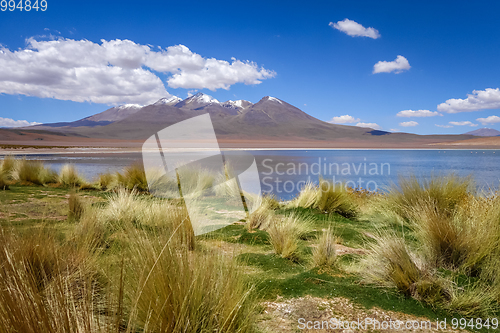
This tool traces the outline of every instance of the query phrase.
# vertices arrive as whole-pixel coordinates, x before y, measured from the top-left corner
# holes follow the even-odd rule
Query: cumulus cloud
[[[382,128],[378,124],[374,123],[366,123],[360,122],[355,125],[358,127],[362,127],[371,128],[377,130],[381,130]]]
[[[339,21],[335,23],[331,22],[329,24],[332,28],[336,29],[345,33],[350,36],[356,37],[359,36],[363,37],[367,37],[375,39],[379,38],[381,36],[379,32],[375,29],[371,27],[367,28],[356,22],[347,18],[342,21]]]
[[[465,112],[478,111],[486,109],[500,109],[500,89],[488,88],[484,90],[474,90],[472,94],[468,94],[466,99],[449,99],[445,102],[438,105],[436,110],[448,113],[454,113]]]
[[[473,123],[469,121],[462,121],[458,122],[454,121],[450,121],[449,124],[457,126],[468,126],[475,127],[479,125]]]
[[[336,124],[353,123],[359,122],[360,120],[359,118],[355,118],[349,115],[344,115],[340,116],[334,117],[328,122]]]
[[[500,117],[496,116],[493,115],[486,118],[476,118],[478,119],[475,119],[483,125],[489,125],[497,123],[500,123]]]
[[[429,117],[442,115],[439,112],[427,110],[404,110],[397,113],[398,118],[399,117]]]
[[[414,121],[409,121],[407,122],[403,122],[399,123],[400,126],[407,127],[413,127],[419,125],[418,122]]]
[[[408,61],[404,56],[398,55],[396,59],[393,61],[380,61],[378,62],[374,65],[373,74],[380,73],[384,73],[382,72],[389,73],[394,72],[397,74],[410,69],[411,67]]]
[[[0,117],[0,127],[22,127],[40,124],[42,123],[34,122],[30,122],[26,120],[16,120],[9,118],[4,118]]]
[[[435,124],[435,126],[442,128],[451,128],[454,126],[450,125],[443,125]]]
[[[230,62],[213,58],[205,58],[193,52],[183,45],[170,46],[165,49],[160,48],[154,49],[148,45],[141,45],[129,40],[101,40],[100,44],[85,40],[60,39],[47,41],[40,41],[29,37],[26,48],[15,51],[0,46],[0,93],[15,94],[80,102],[88,101],[98,103],[115,104],[128,103],[147,104],[163,97],[171,97],[162,81],[155,72],[170,75],[167,79],[168,86],[175,88],[198,89],[227,89],[235,83],[258,84],[263,80],[275,76],[275,72],[259,67],[253,62],[234,59]]]

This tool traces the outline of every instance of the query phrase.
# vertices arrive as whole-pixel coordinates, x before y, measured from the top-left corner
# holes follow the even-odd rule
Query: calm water
[[[479,188],[498,188],[500,184],[500,150],[354,150],[290,150],[274,151],[248,151],[254,156],[258,166],[263,191],[276,194],[280,198],[287,199],[295,195],[307,180],[317,181],[320,175],[324,178],[337,182],[341,181],[348,182],[350,186],[367,188],[371,190],[382,190],[392,183],[397,183],[399,176],[408,176],[414,174],[420,177],[429,177],[433,175],[441,175],[453,172],[462,176],[473,175]],[[119,154],[67,155],[31,155],[26,158],[42,160],[53,169],[58,170],[66,163],[72,163],[85,178],[92,179],[100,173],[119,171],[124,167],[141,160],[141,155],[132,153]]]

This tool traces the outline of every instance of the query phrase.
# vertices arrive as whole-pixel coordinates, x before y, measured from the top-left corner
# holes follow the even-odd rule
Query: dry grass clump
[[[217,178],[220,177],[213,172],[203,169],[184,168],[178,171],[178,178],[183,196],[199,196],[204,191],[212,188]],[[218,195],[224,196],[235,195],[239,194],[239,188],[235,186],[236,182],[232,181],[226,186],[216,186],[221,189]],[[226,193],[223,193],[225,189]]]
[[[171,247],[168,240],[164,237],[155,238],[145,237],[142,233],[131,234],[130,249],[130,265],[127,272],[129,277],[126,282],[125,294],[129,308],[128,331],[161,332],[252,332],[255,319],[255,300],[250,296],[251,288],[246,284],[240,269],[220,255],[211,253],[201,254]]]
[[[292,214],[283,218],[274,218],[266,229],[269,235],[270,242],[274,249],[275,253],[286,259],[296,260],[299,259],[299,251],[300,239],[302,238],[311,231],[311,219],[303,218],[296,214]]]
[[[7,180],[12,180],[13,178],[13,173],[15,169],[16,165],[16,161],[14,157],[10,155],[9,156],[5,156],[1,163],[0,168],[1,172],[3,172],[4,176]]]
[[[293,207],[312,208],[317,209],[323,212],[331,213],[335,212],[345,217],[351,218],[357,215],[358,208],[356,203],[356,199],[353,195],[345,186],[320,179],[318,186],[312,183],[306,183],[296,198],[289,203],[289,207]]]
[[[97,180],[96,184],[99,189],[103,191],[110,190],[116,187],[117,185],[117,176],[113,174],[107,173],[103,173],[105,174],[99,174]]]
[[[64,186],[74,187],[78,187],[84,184],[85,183],[84,179],[80,176],[79,176],[77,171],[74,165],[68,164],[66,164],[62,166],[58,179],[59,183]]]
[[[123,173],[116,172],[116,181],[118,186],[126,188],[130,190],[135,189],[139,191],[148,191],[148,185],[145,171],[142,164],[137,163],[124,168]]]
[[[148,196],[140,196],[136,190],[129,191],[120,187],[116,192],[109,195],[107,203],[103,208],[86,209],[81,219],[83,226],[80,231],[95,234],[98,243],[102,245],[108,243],[108,239],[111,235],[131,229],[149,230],[156,233],[173,234],[175,231],[175,236],[171,243],[176,244],[178,243],[186,245],[189,249],[194,249],[194,234],[187,210],[185,206],[173,204],[165,200],[156,199]]]
[[[72,219],[76,219],[77,220],[81,218],[84,213],[85,207],[83,202],[80,196],[75,192],[71,192],[68,199],[69,206],[68,217]]]
[[[53,233],[47,230],[40,229],[23,236],[7,235],[1,231],[0,238],[0,260],[2,264],[0,268],[0,326],[2,331],[9,332],[52,332],[56,333],[71,332],[85,332],[98,331],[99,321],[94,311],[97,309],[99,284],[97,282],[97,276],[92,264],[93,258],[89,254],[66,243],[61,244],[54,238]]]
[[[43,185],[47,183],[56,183],[58,177],[57,173],[53,170],[45,168],[44,164],[40,161],[22,159],[16,161],[16,165],[14,171],[12,172],[14,180],[31,183],[38,185]]]
[[[254,211],[250,214],[247,220],[246,226],[248,231],[251,231],[255,229],[266,229],[269,225],[275,216],[274,211],[280,207],[279,201],[275,197],[264,195],[261,199],[261,205]]]
[[[409,219],[411,214],[411,210],[422,202],[432,201],[439,214],[451,215],[456,207],[471,194],[474,187],[473,181],[471,177],[460,177],[454,174],[450,174],[442,177],[433,176],[429,179],[419,179],[415,176],[399,179],[399,187],[393,186],[390,190],[386,200],[391,209],[405,219]]]
[[[0,170],[0,190],[7,190],[9,189],[9,185],[6,174],[5,173],[1,168]]]
[[[313,248],[312,255],[313,253],[312,259],[314,266],[333,266],[337,258],[336,249],[336,238],[334,235],[332,230],[329,228],[322,232],[321,236],[318,237],[318,242],[317,247]]]
[[[466,315],[479,315],[499,309],[500,293],[500,263],[500,197],[496,195],[475,195],[470,192],[471,178],[459,178],[453,175],[440,179],[432,179],[426,182],[419,182],[413,177],[409,180],[402,182],[401,190],[393,190],[387,195],[376,200],[377,210],[384,206],[387,226],[391,225],[390,215],[398,216],[400,222],[407,226],[411,237],[402,238],[393,234],[379,237],[366,261],[371,266],[360,273],[368,280],[377,284],[390,284],[406,294]],[[457,279],[459,275],[467,278]],[[438,272],[449,272],[444,275]]]
[[[430,267],[426,266],[425,260],[410,250],[404,239],[394,234],[388,234],[377,237],[377,242],[371,248],[371,254],[362,260],[360,273],[364,278],[366,282],[372,283],[387,287],[394,287],[407,296],[411,296],[417,299],[433,303],[440,303],[450,299],[451,288],[447,285],[445,280],[437,278],[433,273]]]

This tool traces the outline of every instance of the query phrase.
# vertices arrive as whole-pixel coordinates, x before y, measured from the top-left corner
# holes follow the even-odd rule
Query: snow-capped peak
[[[277,103],[283,104],[282,101],[276,98],[271,96],[267,96],[267,100],[270,101],[279,102]]]
[[[211,96],[200,92],[193,96],[189,98],[188,99],[187,103],[196,102],[202,104],[220,104],[220,102],[216,99]]]
[[[248,101],[244,100],[235,100],[237,101],[228,100],[222,104],[222,106],[227,107],[237,108],[242,109],[248,106],[248,105],[252,105],[252,103]]]
[[[117,105],[116,109],[120,110],[127,109],[131,109],[129,108],[136,109],[142,108],[142,105],[136,104],[126,104],[118,106]]]
[[[182,99],[176,96],[173,96],[169,98],[162,98],[153,104],[154,105],[174,105],[180,102]]]

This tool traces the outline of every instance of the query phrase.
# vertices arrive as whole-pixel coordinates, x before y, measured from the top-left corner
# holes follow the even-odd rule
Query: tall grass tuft
[[[99,174],[97,180],[97,184],[96,184],[99,189],[104,191],[114,189],[117,185],[117,179],[116,175],[108,173],[103,173],[105,174]]]
[[[7,180],[13,180],[13,173],[15,170],[16,165],[16,161],[14,157],[10,155],[6,156],[5,156],[1,164],[0,170],[3,172],[4,176]]]
[[[8,190],[9,188],[9,184],[6,176],[4,171],[1,168],[0,170],[0,190]]]
[[[246,226],[248,231],[251,231],[255,229],[266,229],[272,221],[275,215],[274,211],[279,208],[279,203],[276,198],[266,195],[262,197],[261,204],[257,209],[250,214],[247,220]]]
[[[101,246],[105,246],[109,245],[109,238],[114,234],[119,234],[129,229],[147,230],[153,234],[175,234],[171,242],[173,244],[178,244],[186,247],[191,250],[195,248],[195,242],[194,233],[186,206],[184,205],[178,205],[165,200],[158,199],[147,196],[140,196],[136,190],[129,191],[120,187],[116,192],[109,195],[107,204],[101,208],[92,208],[86,209],[81,219],[82,226],[80,229],[81,234],[88,233],[95,233],[96,241]]]
[[[123,173],[116,172],[117,182],[119,186],[126,188],[130,190],[135,189],[139,191],[148,191],[148,185],[145,171],[142,164],[137,163],[124,168]]]
[[[321,236],[318,237],[318,243],[316,248],[314,248],[312,254],[313,254],[312,259],[314,266],[333,266],[337,258],[336,249],[336,239],[334,235],[332,230],[329,228],[322,232]]]
[[[404,294],[436,305],[441,304],[450,299],[451,295],[451,283],[446,283],[446,281],[435,276],[432,271],[431,267],[426,266],[425,260],[410,250],[408,246],[402,238],[394,234],[389,233],[385,235],[378,236],[377,241],[371,248],[371,254],[362,260],[361,265],[362,268],[360,272],[366,282],[372,283],[388,287],[394,287]]]
[[[310,232],[311,228],[311,220],[302,218],[302,217],[296,214],[292,214],[283,218],[277,218],[272,220],[272,221],[266,229],[269,235],[270,242],[274,249],[275,253],[286,259],[296,260],[300,259],[299,252],[300,239]]]
[[[255,319],[255,300],[251,295],[252,288],[246,284],[244,277],[234,263],[226,260],[220,255],[209,253],[197,253],[171,247],[168,239],[145,237],[140,232],[131,235],[129,278],[126,283],[126,294],[130,310],[128,331],[161,332],[252,332]]]
[[[381,196],[374,201],[376,207],[375,212],[386,212],[377,217],[385,217],[386,227],[391,226],[391,216],[397,216],[397,220],[405,225],[405,239],[400,235],[391,234],[379,237],[370,254],[364,262],[367,269],[360,271],[367,280],[380,285],[391,285],[408,295],[465,315],[480,315],[497,311],[500,298],[500,266],[498,260],[500,254],[500,196],[496,195],[477,194],[472,191],[470,178],[459,178],[452,175],[438,179],[434,177],[428,181],[419,181],[414,177],[401,181],[400,189],[392,189],[386,196]]]
[[[344,185],[333,183],[323,179],[319,179],[319,186],[309,182],[302,188],[298,196],[287,205],[290,207],[312,208],[317,209],[323,212],[332,213],[337,213],[345,217],[351,218],[357,216],[358,210],[356,199],[353,195]]]
[[[460,177],[454,174],[450,174],[442,177],[433,176],[429,179],[419,179],[415,176],[399,179],[399,187],[393,186],[390,190],[386,199],[391,209],[405,219],[409,219],[411,214],[411,210],[422,202],[433,202],[439,214],[451,215],[456,207],[472,193],[473,185],[473,181],[471,177]]]
[[[68,203],[69,203],[68,218],[78,220],[83,216],[85,209],[84,203],[83,203],[81,198],[76,192],[72,191],[69,196]]]
[[[74,165],[68,164],[66,164],[62,166],[58,179],[60,184],[66,186],[72,187],[76,187],[80,186],[85,183],[82,177],[78,175],[77,171]]]
[[[91,264],[92,257],[68,244],[60,244],[54,238],[53,233],[46,230],[40,229],[22,237],[6,234],[0,231],[0,261],[2,265],[0,271],[0,326],[2,331],[9,332],[47,332],[52,333],[97,331],[99,327],[99,321],[96,315],[98,286],[96,273]]]
[[[18,181],[31,183],[38,185],[43,185],[47,183],[53,183],[57,182],[58,175],[55,171],[47,168],[45,168],[44,164],[40,161],[22,159],[16,161],[16,166],[13,172],[13,178]]]

